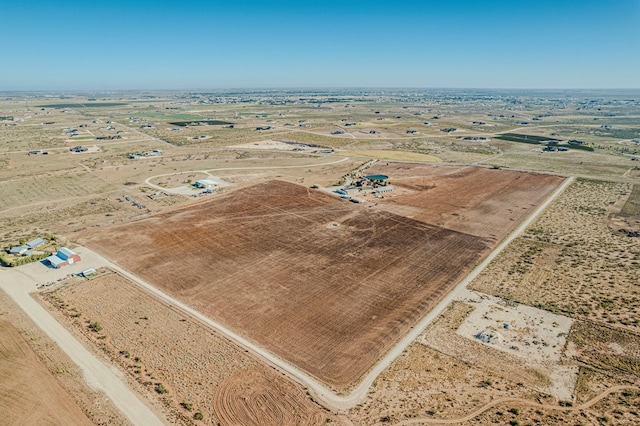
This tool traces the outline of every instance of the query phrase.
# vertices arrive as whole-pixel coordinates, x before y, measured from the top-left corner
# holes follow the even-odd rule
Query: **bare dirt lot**
[[[92,425],[92,423],[69,395],[60,385],[54,377],[40,361],[15,327],[6,321],[0,321],[0,388],[0,412],[2,416],[0,422],[4,425],[55,424]]]
[[[188,209],[180,209],[128,225],[86,235],[86,243],[163,290],[183,300],[332,386],[344,388],[360,377],[466,273],[492,246],[492,241],[421,222],[381,210],[357,206],[323,193],[288,183],[272,181],[220,196]],[[503,229],[494,229],[493,235],[505,236]],[[553,189],[548,185],[541,190]]]
[[[499,241],[529,215],[532,209],[548,196],[564,180],[557,176],[489,169],[480,167],[436,166],[395,163],[386,163],[382,161],[369,168],[366,173],[387,175],[398,190],[381,200],[386,209],[405,215],[417,220],[454,230]]]
[[[480,238],[439,228],[385,212],[365,209],[324,193],[284,182],[272,181],[230,193],[189,209],[181,209],[103,233],[98,232],[87,238],[88,245],[98,248],[120,264],[173,295],[187,301],[203,312],[258,342],[271,351],[308,371],[325,382],[341,387],[360,377],[388,348],[464,275],[464,271],[489,248]]]
[[[172,424],[277,425],[322,425],[329,419],[335,422],[336,418],[311,401],[300,386],[290,381],[211,330],[146,293],[120,275],[107,270],[100,277],[89,280],[75,278],[66,280],[63,287],[41,294],[40,299],[56,316],[58,320],[75,331],[78,338],[97,348],[126,373],[141,393],[165,406]],[[199,411],[203,420],[197,421],[193,418]]]

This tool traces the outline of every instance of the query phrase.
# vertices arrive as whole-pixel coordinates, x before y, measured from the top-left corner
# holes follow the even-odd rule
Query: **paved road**
[[[122,374],[113,366],[108,365],[97,358],[81,344],[37,302],[33,299],[29,293],[35,290],[36,283],[43,283],[53,281],[70,272],[78,272],[83,269],[81,265],[86,263],[71,265],[70,269],[52,270],[38,263],[0,271],[0,288],[6,292],[15,302],[81,369],[88,384],[93,388],[104,392],[113,402],[116,407],[135,425],[162,425],[166,424],[128,387]],[[71,266],[78,270],[71,271]]]

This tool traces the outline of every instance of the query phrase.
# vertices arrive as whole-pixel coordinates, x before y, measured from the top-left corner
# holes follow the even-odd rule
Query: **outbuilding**
[[[24,255],[29,251],[29,247],[26,245],[21,245],[17,246],[11,247],[10,252],[10,254],[18,256],[19,255]]]
[[[81,260],[80,256],[72,250],[65,247],[61,247],[56,254],[48,257],[46,259],[52,267],[57,268],[75,263]]]
[[[206,189],[211,188],[219,184],[215,181],[210,179],[202,179],[204,180],[199,180],[194,183],[193,185],[198,188],[202,188]]]
[[[48,241],[42,238],[37,238],[33,240],[26,243],[26,246],[31,249],[34,249],[46,243]]]

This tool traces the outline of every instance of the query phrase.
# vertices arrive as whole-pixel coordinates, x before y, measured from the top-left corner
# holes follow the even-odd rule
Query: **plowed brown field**
[[[482,237],[487,237],[498,242],[521,223],[531,212],[532,208],[541,203],[564,179],[558,176],[473,167],[418,165],[412,165],[397,163],[376,163],[367,173],[389,175],[393,185],[400,190],[380,201],[387,210],[412,217],[413,219]]]
[[[336,387],[346,387],[360,377],[484,256],[494,244],[488,239],[436,226],[382,210],[361,207],[321,192],[285,182],[271,181],[212,198],[204,203],[157,215],[134,223],[101,230],[85,237],[85,243],[148,281],[322,380]],[[492,233],[499,239],[506,234],[500,227]]]
[[[0,424],[7,425],[34,425],[39,424],[64,425],[91,425],[92,423],[68,394],[39,360],[15,327],[5,321],[0,321]]]

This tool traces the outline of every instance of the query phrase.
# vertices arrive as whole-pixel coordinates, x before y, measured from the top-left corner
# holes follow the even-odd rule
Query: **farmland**
[[[0,382],[0,407],[2,407],[2,424],[60,424],[91,425],[92,423],[63,388],[41,362],[15,327],[6,321],[0,321],[0,374],[2,378]],[[38,395],[37,400],[32,399],[31,395]]]
[[[380,201],[386,209],[406,215],[416,220],[437,225],[449,229],[499,241],[519,224],[563,179],[556,176],[493,170],[484,168],[472,167],[431,166],[403,164],[385,164],[381,162],[368,169],[373,173],[380,173],[391,176],[394,186],[398,187],[398,191],[393,195]]]
[[[283,182],[271,181],[240,190],[188,209],[180,209],[129,225],[89,234],[84,240],[110,258],[171,294],[188,302],[203,312],[256,341],[279,356],[304,369],[322,381],[338,388],[345,388],[355,381],[443,296],[496,241],[488,238],[475,236],[422,222],[382,210],[361,208],[326,194]],[[538,176],[540,182],[549,181],[549,185],[530,189],[530,202],[546,194],[561,180]],[[516,175],[498,173],[483,178],[487,185],[499,178],[517,184]],[[502,236],[508,228],[495,223],[490,236]],[[481,196],[469,203],[481,204]],[[422,203],[434,202],[441,194]],[[536,204],[519,207],[528,210]],[[173,253],[181,253],[179,262]],[[137,252],[135,259],[127,254]]]
[[[115,272],[90,281],[72,278],[37,298],[89,348],[123,372],[129,384],[173,424],[316,424],[327,422],[361,425],[418,423],[457,419],[463,424],[524,423],[561,424],[636,423],[640,301],[637,294],[640,179],[637,92],[433,91],[361,90],[303,94],[285,90],[281,92],[68,94],[63,97],[34,93],[0,95],[0,241],[5,248],[39,236],[55,236],[60,244],[90,246],[133,274],[127,278]],[[370,372],[382,371],[382,359],[484,257],[520,224],[568,175],[578,178],[469,285],[475,295],[458,298],[362,391],[362,398],[341,406],[339,416],[324,409],[322,394],[285,368],[272,369],[262,356],[225,338],[223,333],[136,286],[141,278],[319,381],[340,397],[349,398]],[[1,319],[10,321],[47,370],[54,387],[57,382],[93,424],[127,424],[118,410],[85,383],[79,370],[34,325],[21,319],[8,296],[0,292]],[[502,346],[480,343],[468,331],[534,309],[536,324],[521,326],[520,352],[504,330]],[[364,188],[350,193],[360,204],[338,199],[331,191],[362,169],[362,174],[387,174],[391,191],[373,195]],[[553,366],[523,361],[522,356],[553,349],[559,357]],[[212,177],[225,183],[206,195],[189,185],[193,180]],[[544,152],[544,140],[570,148],[565,152]],[[553,322],[564,324],[553,340],[542,336]],[[24,412],[24,401],[9,400],[9,412]],[[98,322],[103,329],[94,333],[86,325]],[[564,367],[578,376],[554,374]],[[567,143],[575,138],[590,150]],[[153,157],[132,155],[157,150]],[[477,311],[491,300],[489,311]],[[69,151],[79,145],[88,151]]]
[[[203,424],[216,425],[219,421],[225,424],[260,424],[259,419],[266,415],[274,415],[273,424],[300,424],[319,425],[334,417],[309,401],[301,388],[276,373],[219,335],[213,333],[201,324],[178,312],[139,289],[119,274],[108,272],[100,277],[89,281],[78,279],[70,281],[64,288],[42,294],[42,302],[56,313],[60,321],[72,328],[87,344],[94,345],[125,372],[137,385],[138,390],[152,400],[156,400],[169,411],[172,424],[190,425],[195,423],[193,417],[197,411],[203,414]],[[97,333],[87,327],[88,322],[104,325]],[[157,393],[158,383],[168,392]],[[261,402],[267,397],[269,403],[268,410]],[[97,291],[102,295],[99,299],[93,297]],[[253,412],[254,419],[245,416]]]

